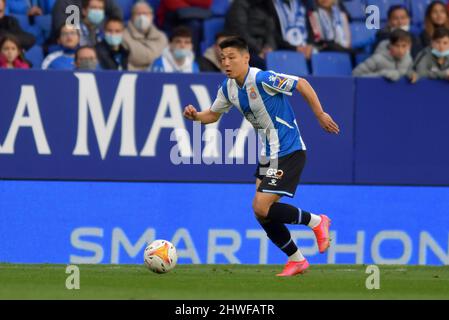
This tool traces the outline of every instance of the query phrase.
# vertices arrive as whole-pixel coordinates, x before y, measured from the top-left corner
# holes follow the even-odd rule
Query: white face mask
[[[398,28],[392,28],[392,31],[400,29],[408,32],[410,31],[410,25],[404,25],[406,26],[402,26]]]
[[[148,16],[144,14],[142,14],[136,17],[133,22],[135,26],[139,31],[144,32],[148,30],[152,24],[152,22]]]

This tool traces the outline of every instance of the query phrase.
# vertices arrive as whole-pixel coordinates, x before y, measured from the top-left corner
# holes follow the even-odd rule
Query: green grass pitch
[[[365,273],[366,265],[312,265],[305,275],[287,278],[281,278],[274,276],[282,269],[281,265],[179,265],[169,273],[160,275],[151,272],[142,265],[79,265],[80,275],[80,290],[66,290],[66,265],[0,264],[0,299],[141,299],[186,300],[205,299],[209,300],[252,299],[272,300],[281,299],[292,300],[301,299],[449,299],[449,266],[380,266],[380,290],[367,290],[364,283],[369,275]]]

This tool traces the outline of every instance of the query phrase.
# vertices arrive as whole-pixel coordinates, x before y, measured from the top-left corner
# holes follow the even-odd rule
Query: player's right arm
[[[187,106],[186,106],[183,113],[184,117],[190,120],[196,121],[200,121],[202,124],[206,124],[213,123],[219,120],[221,113],[217,112],[215,112],[210,109],[204,111],[198,112],[194,106],[190,105],[189,105]]]

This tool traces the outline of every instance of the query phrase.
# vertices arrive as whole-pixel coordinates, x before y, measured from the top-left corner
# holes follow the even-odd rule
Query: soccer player
[[[236,107],[255,128],[263,133],[263,153],[269,161],[259,161],[256,173],[256,192],[252,206],[257,219],[267,234],[268,238],[288,256],[288,261],[284,269],[278,276],[291,276],[303,273],[310,265],[292,239],[289,231],[285,224],[303,224],[312,228],[317,240],[320,253],[324,253],[329,246],[329,234],[330,220],[325,214],[317,215],[285,203],[278,202],[283,195],[294,197],[305,162],[305,147],[291,106],[287,99],[295,89],[299,91],[310,106],[322,128],[330,133],[339,134],[339,127],[328,114],[324,112],[315,91],[305,79],[249,67],[250,56],[247,43],[241,37],[231,37],[218,44],[222,50],[221,59],[227,78],[219,88],[216,99],[209,110],[198,112],[192,104],[185,107],[183,117],[206,124],[216,122],[224,112],[228,112],[232,106]]]

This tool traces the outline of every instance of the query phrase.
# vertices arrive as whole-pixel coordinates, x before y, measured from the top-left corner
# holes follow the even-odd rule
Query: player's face
[[[245,51],[242,51],[236,48],[229,47],[225,48],[221,51],[221,58],[222,68],[225,72],[228,77],[233,79],[238,78],[246,74],[249,63],[249,53]]]

